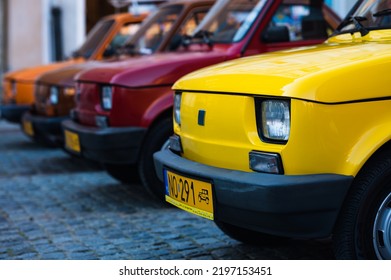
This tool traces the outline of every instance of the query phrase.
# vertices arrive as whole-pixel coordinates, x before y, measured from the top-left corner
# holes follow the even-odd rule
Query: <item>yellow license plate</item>
[[[34,136],[34,132],[32,123],[29,121],[23,121],[23,129],[26,134],[32,137]]]
[[[65,130],[65,143],[66,147],[72,151],[74,151],[80,153],[81,151],[79,138],[78,134]]]
[[[213,206],[212,185],[211,183],[197,180],[185,177],[171,172],[166,169],[164,173],[165,177],[166,196],[166,201],[172,204],[177,207],[189,212],[208,219],[213,220],[214,218]]]

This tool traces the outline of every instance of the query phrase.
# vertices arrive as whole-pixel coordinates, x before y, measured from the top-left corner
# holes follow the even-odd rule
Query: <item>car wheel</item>
[[[363,170],[357,176],[347,197],[337,222],[333,238],[335,250],[335,254],[338,259],[391,259],[391,151],[385,151],[384,153],[380,153],[364,166]]]
[[[121,182],[126,184],[135,183],[139,182],[139,178],[136,166],[135,165],[125,164],[124,165],[118,164],[109,164],[105,163],[103,165],[108,174],[117,180]]]
[[[141,181],[146,190],[161,201],[165,201],[165,188],[163,182],[161,182],[156,174],[154,165],[153,154],[158,151],[169,148],[168,141],[169,137],[173,134],[173,126],[171,117],[166,117],[154,125],[150,130],[146,137],[142,148],[138,165],[138,168]]]
[[[219,221],[215,221],[215,223],[221,231],[222,231],[227,235],[232,238],[243,243],[255,245],[271,245],[276,244],[283,243],[289,240],[288,238],[271,235],[243,228],[223,222]]]

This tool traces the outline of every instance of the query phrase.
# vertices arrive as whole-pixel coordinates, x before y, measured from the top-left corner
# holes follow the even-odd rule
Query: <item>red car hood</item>
[[[165,53],[148,56],[133,58],[124,61],[107,63],[102,61],[99,66],[92,69],[81,72],[74,78],[80,82],[89,82],[120,85],[126,87],[142,87],[162,85],[171,85],[177,80],[184,75],[198,69],[230,59],[236,58],[236,56],[229,55],[226,51],[213,50],[215,51],[201,52]]]

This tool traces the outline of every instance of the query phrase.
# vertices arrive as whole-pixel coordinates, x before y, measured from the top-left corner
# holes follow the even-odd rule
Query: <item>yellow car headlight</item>
[[[266,141],[275,141],[284,143],[289,140],[291,122],[290,121],[290,100],[261,100],[261,131],[262,139]]]
[[[181,99],[182,95],[180,93],[176,93],[174,97],[174,118],[175,122],[179,125],[181,125],[181,117],[180,113],[181,105]]]

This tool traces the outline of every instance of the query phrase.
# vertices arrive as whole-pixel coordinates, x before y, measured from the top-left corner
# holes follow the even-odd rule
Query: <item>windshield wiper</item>
[[[388,15],[390,15],[391,13],[391,9],[386,9],[381,11],[380,11],[373,14],[374,17],[382,17]]]
[[[207,30],[199,30],[198,32],[194,34],[191,38],[201,38],[205,44],[206,43],[209,47],[212,47],[213,45],[213,40],[212,42],[211,37],[213,34],[214,33]]]
[[[368,29],[365,28],[361,23],[361,21],[366,21],[367,19],[366,17],[358,16],[354,17],[352,17],[351,20],[354,24],[358,31],[360,32],[361,36],[365,36],[369,33]]]
[[[138,54],[138,52],[137,52],[134,44],[132,44],[128,43],[130,44],[125,44],[119,47],[115,50],[115,52],[117,56],[122,55],[128,55],[133,56]]]
[[[353,16],[355,17],[351,17],[341,23],[338,29],[340,29],[339,30],[348,25],[353,23],[354,24],[356,29],[354,31],[350,31],[351,35],[352,34],[357,31],[356,30],[360,32],[361,36],[364,36],[368,34],[369,32],[361,23],[362,21],[366,21],[367,19],[366,17],[360,16]],[[339,33],[341,33],[340,31]]]

